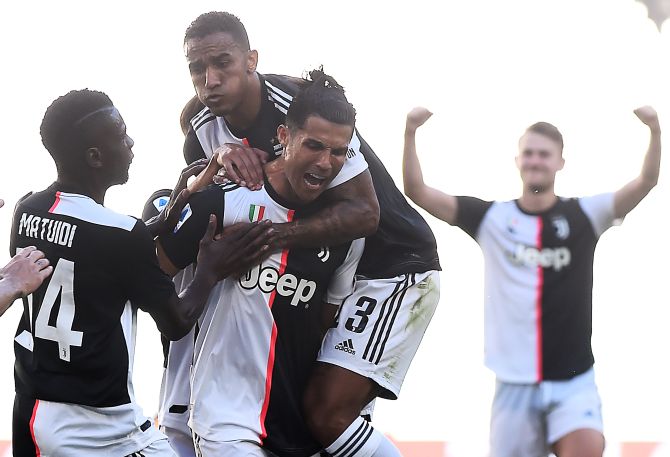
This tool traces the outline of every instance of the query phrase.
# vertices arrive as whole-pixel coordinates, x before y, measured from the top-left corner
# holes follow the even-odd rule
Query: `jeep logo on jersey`
[[[570,228],[567,219],[563,216],[559,216],[552,218],[551,222],[555,230],[556,236],[560,239],[564,240],[567,239],[570,233]]]
[[[317,287],[316,282],[310,280],[300,279],[294,275],[289,273],[280,274],[276,269],[270,266],[263,267],[262,264],[252,269],[239,279],[240,285],[246,289],[252,289],[257,287],[262,291],[266,293],[271,293],[274,289],[280,295],[286,297],[292,296],[291,305],[296,306],[300,303],[308,303],[313,297]]]
[[[556,271],[559,271],[570,264],[571,258],[571,254],[569,249],[565,247],[551,248],[545,248],[538,250],[537,248],[523,245],[517,245],[515,251],[509,254],[510,259],[515,263],[531,267],[541,266],[544,268],[552,268]]]

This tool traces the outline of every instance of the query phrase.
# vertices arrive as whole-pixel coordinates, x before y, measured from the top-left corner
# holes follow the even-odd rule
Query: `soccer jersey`
[[[132,379],[137,307],[150,312],[165,304],[174,293],[173,281],[159,268],[152,238],[143,223],[131,217],[115,213],[86,196],[68,192],[65,187],[55,184],[45,190],[22,199],[16,207],[11,235],[10,252],[33,244],[44,253],[54,267],[52,275],[33,293],[24,298],[24,309],[15,338],[15,380],[17,396],[36,401],[32,417],[43,417],[48,404],[78,407],[69,413],[59,412],[60,438],[64,440],[78,411],[87,411],[89,425],[104,430],[104,443],[99,436],[79,437],[80,442],[98,440],[97,446],[104,447],[110,455],[124,455],[140,450],[151,441],[162,437],[148,432],[129,439],[137,429],[146,430],[149,423],[134,399]]]
[[[531,383],[546,380],[565,380],[585,372],[594,364],[591,346],[593,262],[595,247],[600,235],[614,223],[614,196],[610,193],[576,199],[558,199],[550,209],[538,214],[531,214],[522,210],[517,201],[487,202],[471,197],[458,197],[457,225],[476,240],[483,252],[485,264],[485,364],[494,371],[500,380],[512,383]]]
[[[402,274],[423,272],[431,270],[440,270],[435,237],[427,223],[407,201],[378,157],[356,130],[352,139],[343,169],[329,187],[334,187],[356,176],[364,170],[367,162],[380,207],[380,219],[377,233],[366,238],[365,251],[357,273],[370,278],[391,278]],[[259,75],[261,83],[262,101],[260,112],[253,126],[246,131],[234,131],[223,118],[214,116],[207,107],[191,119],[191,128],[187,135],[184,147],[184,156],[188,164],[203,157],[210,157],[214,150],[225,143],[242,143],[244,139],[251,146],[266,151],[271,159],[281,156],[281,146],[276,138],[277,127],[285,122],[285,115],[292,99],[299,89],[300,79],[279,75]]]
[[[321,315],[323,301],[337,305],[353,290],[354,271],[363,248],[361,239],[344,245],[311,249],[303,248],[275,252],[240,278],[229,278],[217,284],[210,295],[208,306],[200,321],[195,347],[195,360],[192,374],[191,427],[196,434],[210,441],[250,440],[261,444],[270,450],[286,456],[312,456],[320,447],[307,429],[302,411],[302,395],[322,341]],[[197,254],[198,242],[205,231],[210,212],[226,226],[239,222],[269,219],[275,222],[288,222],[310,215],[319,209],[318,203],[298,208],[283,200],[267,182],[261,190],[253,191],[235,186],[213,186],[192,196],[177,232],[161,239],[161,245],[174,265],[181,268],[192,263]]]

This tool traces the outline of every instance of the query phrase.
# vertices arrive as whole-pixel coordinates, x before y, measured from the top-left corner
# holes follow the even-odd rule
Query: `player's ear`
[[[86,149],[84,158],[86,162],[89,167],[98,169],[103,167],[103,160],[102,153],[98,147],[91,147]]]
[[[255,50],[249,50],[247,53],[247,64],[246,69],[247,73],[251,74],[255,72],[257,67],[258,59],[258,52]]]
[[[290,131],[288,127],[282,124],[278,126],[277,131],[277,137],[279,141],[283,148],[286,148],[289,142],[290,132]]]

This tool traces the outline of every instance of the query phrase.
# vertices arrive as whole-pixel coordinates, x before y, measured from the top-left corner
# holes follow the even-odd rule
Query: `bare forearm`
[[[5,311],[12,305],[15,300],[19,298],[21,294],[16,288],[9,284],[6,280],[2,279],[0,282],[0,315],[4,314]]]
[[[404,192],[410,199],[414,200],[417,195],[425,186],[420,163],[416,151],[416,130],[408,127],[405,131],[404,140],[404,150],[402,166],[403,172],[403,180]]]
[[[308,218],[288,223],[272,225],[276,232],[273,238],[273,246],[277,248],[296,247],[317,247],[341,244],[359,238],[371,235],[376,231],[379,216],[378,207],[376,209],[363,202],[343,201],[345,202],[336,202]]]
[[[656,185],[658,181],[660,168],[661,154],[661,133],[660,126],[655,126],[650,128],[650,141],[648,149],[643,162],[642,170],[640,176],[642,180],[650,186],[650,188]]]
[[[204,309],[211,291],[217,281],[213,274],[200,274],[197,270],[193,280],[189,285],[180,295],[180,306],[179,311],[181,319],[187,332],[192,328]]]
[[[176,293],[166,305],[167,312],[161,312],[153,315],[159,330],[170,340],[175,341],[180,339],[186,335],[193,327],[202,313],[206,305],[210,292],[216,282],[215,278],[211,275],[196,274],[192,282],[178,297]]]

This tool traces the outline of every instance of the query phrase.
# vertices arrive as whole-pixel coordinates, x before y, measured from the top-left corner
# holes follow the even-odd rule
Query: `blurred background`
[[[239,16],[247,28],[252,47],[259,51],[259,72],[298,75],[320,64],[343,84],[358,113],[358,128],[401,186],[401,157],[405,115],[413,106],[424,105],[436,113],[418,135],[418,149],[428,183],[456,195],[472,195],[487,199],[514,199],[521,191],[514,158],[518,138],[527,126],[541,119],[556,124],[564,134],[566,167],[557,177],[557,193],[569,197],[616,190],[638,174],[648,142],[648,131],[631,112],[640,105],[651,104],[658,110],[663,130],[670,130],[670,31],[664,21],[670,13],[670,0],[524,0],[360,1],[314,2],[306,0],[275,2],[241,0],[168,2],[118,0],[106,2],[62,1],[9,2],[0,7],[0,36],[4,44],[0,120],[3,141],[0,192],[8,206],[0,211],[0,240],[8,240],[12,206],[26,191],[43,189],[55,179],[55,167],[40,141],[39,124],[50,101],[70,90],[87,87],[107,92],[123,115],[135,144],[129,183],[109,190],[105,206],[136,216],[153,190],[173,186],[184,163],[178,117],[183,104],[194,94],[181,45],[186,27],[200,13],[223,8]],[[608,457],[670,457],[670,330],[668,219],[668,159],[662,163],[660,183],[622,225],[606,232],[596,249],[593,336],[597,380],[602,398]],[[483,365],[483,264],[478,245],[461,231],[426,215],[437,236],[443,268],[441,302],[396,402],[379,401],[374,419],[377,427],[394,438],[409,457],[486,456],[489,414],[494,377]],[[148,416],[157,412],[162,358],[157,330],[147,315],[141,315],[134,378],[137,398]],[[13,336],[22,307],[17,303],[0,320],[0,411],[0,440],[11,439]]]

